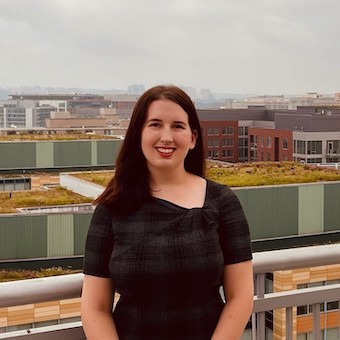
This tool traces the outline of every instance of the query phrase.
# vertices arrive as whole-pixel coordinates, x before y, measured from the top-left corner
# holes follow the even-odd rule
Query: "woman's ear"
[[[198,135],[197,130],[193,130],[192,133],[192,142],[190,147],[190,151],[191,150],[195,148]]]

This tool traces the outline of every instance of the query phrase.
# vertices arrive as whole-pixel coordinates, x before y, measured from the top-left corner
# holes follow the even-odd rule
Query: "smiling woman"
[[[126,136],[116,163],[116,173],[101,196],[96,200],[97,206],[93,216],[86,241],[82,303],[82,320],[87,339],[190,340],[226,339],[235,340],[240,338],[252,310],[253,292],[252,258],[248,224],[238,199],[229,187],[204,179],[204,160],[201,130],[194,105],[185,92],[175,86],[157,86],[145,92],[136,104]],[[116,291],[121,295],[119,301],[112,313],[113,296]],[[224,287],[227,303],[223,301],[219,293],[220,286]]]
[[[146,159],[148,169],[151,174],[155,171],[160,170],[164,173],[166,171],[179,171],[178,176],[183,175],[182,171],[185,172],[184,161],[187,153],[195,147],[196,141],[197,131],[192,131],[189,124],[188,116],[181,106],[169,100],[157,100],[150,105],[142,132],[141,139],[141,143],[142,151]]]

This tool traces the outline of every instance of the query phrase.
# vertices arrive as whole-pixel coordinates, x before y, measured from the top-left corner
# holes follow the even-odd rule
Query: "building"
[[[249,146],[250,153],[249,154],[249,161],[293,161],[293,142],[292,131],[288,130],[284,130],[261,128],[251,127],[248,129],[249,141],[250,145]]]
[[[271,95],[255,96],[248,97],[244,99],[236,99],[232,101],[231,108],[238,109],[242,108],[244,109],[256,105],[264,105],[268,109],[296,109],[300,106],[316,106],[335,105],[337,102],[337,94],[334,96],[328,95],[324,95],[314,92],[309,92],[304,95],[298,96]]]
[[[299,110],[295,113],[276,114],[275,119],[275,127],[279,129],[289,130],[293,132],[293,160],[306,163],[335,163],[340,161],[340,109],[335,107],[306,107]]]
[[[254,107],[247,109],[198,109],[197,111],[201,126],[205,146],[206,158],[220,160],[229,162],[248,161],[248,128],[251,126],[273,126],[273,118],[263,106],[259,107]]]
[[[198,109],[198,115],[201,123],[207,158],[231,162],[246,161],[264,161],[268,160],[277,161],[296,161],[308,163],[327,163],[340,161],[340,109],[336,107],[299,107],[295,110],[269,110],[262,106],[245,109]]]
[[[50,129],[57,128],[83,129],[100,128],[105,128],[107,125],[106,119],[102,118],[103,117],[83,118],[74,117],[68,112],[52,112],[49,118],[46,119],[46,128]]]
[[[208,158],[222,160],[230,162],[238,162],[238,125],[237,121],[216,121],[212,122],[206,121],[201,122],[203,139],[205,140],[205,152]]]
[[[134,106],[138,98],[136,95],[105,95],[77,94],[55,94],[35,95],[22,94],[18,95],[11,95],[12,99],[0,102],[0,128],[8,128],[12,127],[23,128],[46,127],[46,119],[51,119],[51,112],[69,112],[73,118],[82,119],[101,119],[107,115],[110,116],[107,126],[116,125],[119,119],[125,120],[130,119]],[[86,126],[86,122],[83,124],[76,124],[76,126]]]
[[[34,123],[35,109],[35,102],[28,100],[21,101],[17,100],[7,100],[0,102],[0,128],[5,128],[28,127],[33,127]]]

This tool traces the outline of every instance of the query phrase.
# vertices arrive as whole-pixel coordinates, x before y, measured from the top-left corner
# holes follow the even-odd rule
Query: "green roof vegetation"
[[[301,183],[309,183],[325,181],[340,181],[340,171],[332,168],[324,168],[313,165],[308,165],[292,162],[257,162],[255,163],[238,163],[228,167],[217,167],[212,166],[207,169],[207,177],[218,182],[234,187],[255,186],[288,184]]]
[[[114,175],[114,171],[92,171],[90,172],[84,172],[72,174],[72,176],[91,182],[102,186],[106,186]]]
[[[7,282],[11,281],[28,279],[45,277],[61,275],[77,273],[77,272],[81,272],[81,270],[75,270],[71,268],[53,267],[49,268],[37,270],[26,270],[22,269],[18,270],[8,270],[0,269],[0,282]]]
[[[206,176],[207,178],[232,187],[256,186],[285,184],[304,183],[310,183],[324,181],[340,181],[340,171],[329,168],[324,168],[292,162],[258,162],[254,163],[238,163],[222,166],[211,163],[207,163]],[[97,172],[93,171],[76,174],[76,176],[100,185],[106,186],[115,172]]]
[[[31,207],[42,206],[47,206],[62,205],[73,204],[88,203],[94,201],[90,198],[85,197],[63,188],[58,186],[50,189],[42,189],[22,191],[0,192],[0,213],[15,213],[17,208]]]

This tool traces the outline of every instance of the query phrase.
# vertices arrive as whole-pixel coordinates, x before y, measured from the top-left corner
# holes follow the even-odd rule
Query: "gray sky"
[[[340,92],[340,0],[113,0],[0,0],[0,86],[4,87],[25,85],[29,86],[76,87],[106,89],[113,88],[125,89],[130,84],[143,84],[147,87],[160,83],[170,83],[198,88],[209,88],[214,92],[271,94],[301,94],[313,91],[328,93]]]

